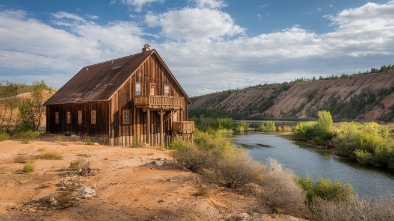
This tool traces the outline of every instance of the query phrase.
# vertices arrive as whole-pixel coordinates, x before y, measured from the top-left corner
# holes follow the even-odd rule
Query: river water
[[[276,160],[287,168],[292,169],[297,176],[304,176],[307,174],[314,179],[320,177],[329,178],[333,181],[337,179],[343,183],[350,183],[360,198],[387,196],[394,196],[394,174],[387,170],[380,169],[361,165],[353,161],[341,158],[333,155],[328,151],[306,147],[301,144],[278,135],[273,134],[255,133],[247,133],[242,135],[236,135],[233,139],[234,143],[247,149],[253,159],[267,164],[267,159],[271,158]]]

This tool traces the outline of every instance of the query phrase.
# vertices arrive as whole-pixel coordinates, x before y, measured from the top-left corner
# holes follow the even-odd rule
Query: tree
[[[20,125],[23,130],[37,130],[41,124],[41,120],[45,111],[45,106],[43,106],[45,99],[45,91],[49,91],[51,94],[52,89],[47,86],[44,81],[39,82],[34,82],[31,93],[31,98],[24,101],[22,103],[19,107],[19,114]]]
[[[9,132],[11,128],[15,123],[13,120],[14,114],[16,109],[20,103],[20,98],[16,96],[18,87],[16,84],[8,82],[0,82],[0,130],[3,132]]]

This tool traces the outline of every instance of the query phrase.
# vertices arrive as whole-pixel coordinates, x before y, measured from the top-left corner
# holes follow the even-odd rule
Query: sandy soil
[[[248,213],[250,219],[255,215],[256,220],[298,220],[298,219],[282,215],[256,215],[266,213],[267,209],[254,196],[238,194],[231,190],[221,187],[210,187],[207,196],[196,196],[199,186],[198,175],[174,165],[171,160],[170,150],[163,150],[152,148],[134,148],[93,145],[87,145],[82,142],[71,141],[69,137],[45,135],[40,141],[35,141],[25,144],[19,141],[8,140],[0,142],[0,220],[242,220],[242,213]],[[36,156],[45,153],[55,153],[62,156],[61,160],[34,159],[35,170],[31,173],[22,173],[23,163],[15,163],[15,159],[26,158],[32,159]],[[82,159],[90,164],[91,172],[83,176],[69,170],[70,163]],[[77,192],[86,187],[90,187],[97,195],[90,197],[85,195],[85,199]],[[67,191],[73,194],[68,198],[59,198]]]

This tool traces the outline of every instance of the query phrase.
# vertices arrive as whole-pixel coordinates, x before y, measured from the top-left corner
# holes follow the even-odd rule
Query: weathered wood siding
[[[109,103],[104,101],[99,102],[80,103],[74,104],[48,105],[46,109],[46,122],[47,132],[59,134],[77,135],[83,137],[108,137],[109,121],[108,122],[109,116]],[[96,123],[92,125],[91,118],[91,113],[92,109],[96,111]],[[78,111],[82,111],[82,120],[81,124],[78,123]],[[67,112],[70,112],[71,115],[70,124],[67,123]],[[57,124],[55,121],[55,117],[57,111],[59,115],[59,121]]]
[[[145,143],[149,141],[150,145],[155,145],[159,144],[161,140],[160,127],[160,115],[157,110],[146,110],[138,108],[133,104],[136,96],[136,82],[141,82],[141,96],[149,96],[151,92],[151,84],[155,84],[154,94],[164,96],[164,86],[169,85],[169,92],[168,96],[179,97],[183,96],[182,92],[168,72],[166,68],[162,66],[155,56],[151,56],[135,71],[119,89],[110,99],[110,114],[109,118],[110,125],[109,136],[111,145],[131,145],[137,143]],[[172,118],[175,112],[177,115],[178,121],[187,120],[187,101],[181,110],[173,111],[166,111],[163,113],[164,123],[163,125],[165,137],[163,138],[168,144],[172,135]],[[129,124],[124,124],[122,114],[125,109],[130,110],[130,119]]]

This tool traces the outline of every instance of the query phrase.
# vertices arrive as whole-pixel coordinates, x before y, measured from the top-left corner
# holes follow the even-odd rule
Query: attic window
[[[169,96],[169,92],[170,86],[168,85],[164,85],[164,96]]]
[[[140,82],[136,82],[135,84],[136,88],[135,89],[136,95],[141,95],[141,83]]]
[[[118,69],[122,67],[123,66],[116,66],[111,69],[113,70]]]

